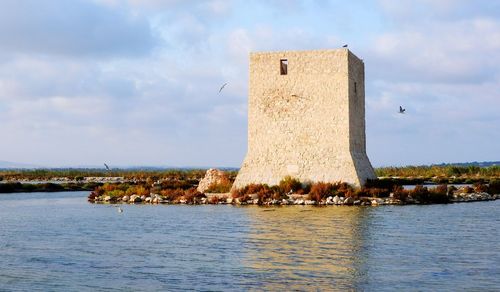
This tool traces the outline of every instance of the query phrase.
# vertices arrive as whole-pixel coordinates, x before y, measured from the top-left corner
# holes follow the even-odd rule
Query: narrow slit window
[[[357,93],[357,84],[358,83],[354,82],[354,93]]]
[[[288,64],[288,60],[286,59],[281,59],[280,62],[280,74],[283,75],[287,75]]]

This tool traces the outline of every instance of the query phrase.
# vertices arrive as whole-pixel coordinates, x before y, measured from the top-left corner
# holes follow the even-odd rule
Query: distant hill
[[[487,161],[481,162],[473,161],[475,162],[456,163],[447,163],[437,164],[433,164],[433,166],[472,166],[485,167],[496,166],[500,166],[500,161]]]
[[[20,163],[5,161],[0,161],[0,169],[27,169],[40,168],[40,166],[28,164]]]

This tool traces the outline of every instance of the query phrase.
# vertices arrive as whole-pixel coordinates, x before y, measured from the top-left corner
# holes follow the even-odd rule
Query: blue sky
[[[347,43],[352,51],[365,61],[366,87],[367,151],[373,166],[401,165],[493,160],[500,160],[500,2],[487,0],[471,1],[462,0],[338,1],[261,0],[249,1],[210,0],[205,1],[157,0],[5,0],[0,3],[0,132],[3,138],[0,144],[0,160],[49,166],[101,165],[103,161],[115,166],[135,165],[168,166],[239,166],[246,154],[248,54],[252,51],[323,49],[337,48]],[[407,115],[396,114],[400,104],[407,108]],[[220,95],[217,90],[225,82],[230,83]]]

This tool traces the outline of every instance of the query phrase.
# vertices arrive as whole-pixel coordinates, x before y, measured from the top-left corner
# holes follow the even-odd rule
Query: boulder
[[[126,195],[122,197],[122,201],[124,202],[128,202],[130,199],[131,198],[127,195]]]
[[[222,171],[217,169],[211,168],[212,169],[208,169],[203,179],[201,179],[198,185],[197,190],[198,192],[203,193],[213,184],[217,184],[227,182],[229,181],[227,174]]]
[[[348,197],[344,200],[344,204],[347,205],[353,205],[354,203],[354,199],[352,197]]]
[[[333,199],[333,203],[336,205],[339,205],[341,203],[341,199],[336,195]]]
[[[108,196],[104,196],[103,200],[106,202],[112,201],[111,200],[111,196],[107,195]]]

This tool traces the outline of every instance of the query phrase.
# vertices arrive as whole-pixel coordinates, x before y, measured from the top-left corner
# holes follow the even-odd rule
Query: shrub
[[[318,183],[314,183],[311,185],[311,189],[308,196],[309,199],[318,202],[327,197],[331,195],[333,195],[333,185],[330,183],[320,182],[316,182]]]
[[[429,190],[429,203],[448,203],[449,201],[448,193],[448,189],[447,185],[443,184]]]
[[[466,186],[460,189],[460,190],[465,193],[469,194],[474,192],[474,189],[473,188],[469,186]]]
[[[380,188],[372,187],[370,188],[364,188],[361,192],[365,194],[365,196],[371,197],[380,198],[388,197],[390,194],[390,193],[389,189],[384,188]]]
[[[402,186],[394,186],[393,193],[393,198],[399,200],[404,201],[402,202],[406,201],[409,195],[409,191],[405,190],[404,189]]]
[[[218,183],[214,183],[209,186],[205,192],[208,193],[225,193],[230,192],[232,185],[232,183],[228,180],[226,179]]]
[[[210,204],[218,204],[219,202],[220,201],[218,196],[212,196],[209,201]]]
[[[161,190],[160,193],[164,198],[170,201],[175,201],[180,199],[184,194],[184,190],[180,189],[169,189]]]
[[[293,192],[298,192],[296,191],[302,190],[302,183],[298,180],[290,176],[286,176],[280,181],[278,186],[280,191],[281,192],[287,194]]]
[[[334,193],[340,195],[338,196],[351,197],[355,195],[354,190],[350,185],[344,182],[334,182],[336,183],[332,184],[333,191]]]
[[[197,191],[196,188],[192,188],[185,191],[183,196],[187,203],[198,203],[201,199],[206,197],[204,194]]]
[[[234,189],[232,193],[233,198],[242,197],[240,196],[246,195],[257,194],[261,189],[265,189],[270,187],[269,186],[264,184],[249,184],[242,188],[238,189]]]
[[[488,193],[491,194],[500,194],[500,179],[494,179],[489,182],[488,189]]]
[[[422,203],[428,203],[429,201],[429,190],[421,185],[416,185],[414,189],[411,192],[410,190],[410,195],[416,200],[420,201]]]
[[[477,182],[478,183],[474,183],[473,186],[475,192],[479,193],[483,192],[487,192],[488,191],[488,187],[485,184]]]
[[[108,192],[105,194],[113,198],[120,198],[124,196],[125,194],[126,193],[122,190],[115,190]]]

